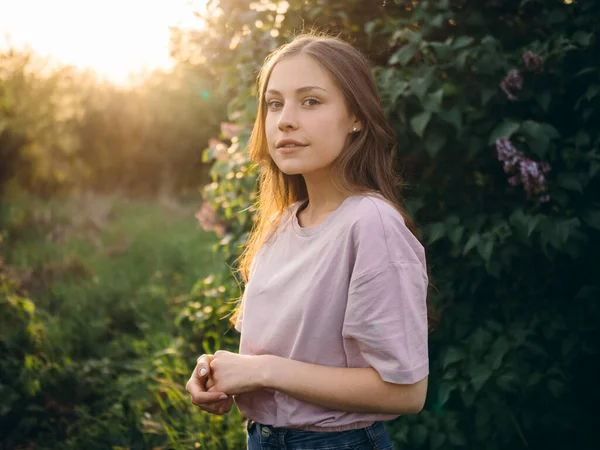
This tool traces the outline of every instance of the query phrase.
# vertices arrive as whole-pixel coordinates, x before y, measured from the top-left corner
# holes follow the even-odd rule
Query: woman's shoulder
[[[408,227],[398,207],[380,195],[367,195],[355,200],[353,232],[355,244],[364,248],[368,248],[370,252],[380,252],[388,254],[390,261],[424,261],[424,249],[421,243]]]
[[[353,206],[354,218],[354,222],[361,229],[368,231],[372,231],[383,228],[384,229],[389,226],[396,227],[407,228],[404,219],[397,206],[379,194],[375,193],[372,194],[357,196]]]
[[[301,200],[292,203],[283,209],[283,210],[272,213],[267,220],[265,231],[265,237],[262,245],[273,243],[277,235],[285,231],[290,225],[297,210],[305,200]]]

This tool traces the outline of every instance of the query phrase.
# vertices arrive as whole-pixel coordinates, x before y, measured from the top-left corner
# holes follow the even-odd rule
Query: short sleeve
[[[351,280],[347,305],[342,332],[344,338],[355,340],[362,358],[368,365],[376,370],[384,381],[399,384],[412,384],[428,376],[428,337],[426,295],[428,282],[426,272],[422,264],[413,262],[407,263],[398,262],[389,264],[379,270],[364,274]]]
[[[342,331],[343,337],[355,341],[351,343],[353,363],[359,366],[367,365],[376,369],[384,381],[400,384],[413,384],[428,375],[428,334],[426,301],[428,282],[425,253],[422,245],[407,227],[400,213],[393,207],[382,200],[367,197],[358,205],[357,212],[358,217],[353,236],[354,258],[350,279],[347,304]]]

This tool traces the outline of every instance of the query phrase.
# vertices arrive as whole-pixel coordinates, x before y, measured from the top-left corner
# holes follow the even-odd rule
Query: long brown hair
[[[360,132],[354,133],[352,139],[336,160],[333,167],[333,178],[337,188],[348,195],[353,195],[378,192],[382,197],[397,208],[409,229],[416,235],[416,227],[401,206],[398,191],[401,180],[395,171],[394,153],[395,137],[392,129],[385,117],[371,67],[365,57],[351,45],[335,37],[313,34],[300,34],[291,42],[280,47],[267,57],[258,77],[258,112],[250,138],[248,148],[251,159],[260,165],[258,181],[258,196],[255,221],[245,249],[240,258],[239,269],[244,282],[248,281],[251,263],[270,231],[276,228],[283,213],[289,206],[297,201],[307,199],[307,189],[302,175],[287,175],[280,170],[270,156],[265,131],[265,122],[267,107],[264,96],[274,66],[284,58],[300,54],[311,56],[330,74],[344,95],[348,109],[363,124]],[[231,320],[235,321],[239,313],[237,307]]]

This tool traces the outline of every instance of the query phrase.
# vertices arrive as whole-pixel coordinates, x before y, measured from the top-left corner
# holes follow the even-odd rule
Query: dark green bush
[[[214,211],[213,221],[223,233],[219,248],[233,265],[250,228],[255,174],[243,151],[255,110],[254,77],[266,53],[287,41],[304,23],[344,36],[360,48],[373,62],[386,112],[397,133],[400,167],[406,178],[405,203],[418,222],[432,271],[430,303],[441,314],[440,326],[432,333],[430,389],[425,410],[417,416],[399,418],[388,426],[401,448],[593,448],[595,407],[600,398],[592,369],[599,357],[598,338],[600,267],[594,260],[600,249],[600,150],[600,46],[599,42],[600,4],[592,1],[385,1],[292,0],[275,4],[230,0],[208,2],[228,14],[214,15],[198,38],[198,47],[214,70],[224,73],[223,85],[237,96],[230,106],[231,117],[241,128],[226,152],[214,148],[207,150],[207,158],[217,157],[213,171],[214,181],[204,191]],[[226,266],[194,304],[189,305],[187,315],[199,314],[202,319],[194,322],[190,336],[202,334],[205,326],[215,326],[225,301],[240,295]]]

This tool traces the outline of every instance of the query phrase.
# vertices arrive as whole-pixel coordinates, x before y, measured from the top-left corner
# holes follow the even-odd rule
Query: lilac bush
[[[514,101],[517,99],[515,91],[517,91],[521,89],[523,85],[523,79],[520,71],[516,69],[512,69],[506,76],[500,84],[500,86],[507,96],[509,100]]]
[[[513,186],[523,185],[528,198],[539,196],[539,202],[546,202],[551,199],[547,192],[546,176],[551,169],[550,164],[544,161],[538,162],[532,160],[516,149],[508,138],[501,138],[496,140],[496,147],[498,158],[503,164],[504,171],[508,174],[513,174],[507,181]]]
[[[541,73],[543,69],[543,58],[536,54],[531,51],[528,51],[523,54],[523,61],[526,68],[530,71],[537,73]]]

